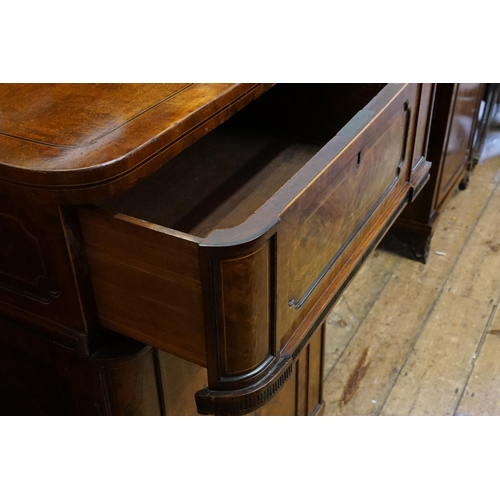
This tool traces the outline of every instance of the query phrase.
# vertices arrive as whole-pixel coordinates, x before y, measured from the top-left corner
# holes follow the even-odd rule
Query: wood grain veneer
[[[2,114],[0,125],[0,189],[14,191],[21,196],[53,203],[86,203],[122,191],[156,170],[165,162],[224,121],[271,86],[261,84],[1,84],[0,91]]]

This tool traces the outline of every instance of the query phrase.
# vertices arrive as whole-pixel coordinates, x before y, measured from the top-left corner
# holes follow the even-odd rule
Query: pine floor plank
[[[473,357],[482,336],[483,331],[491,312],[489,304],[482,301],[455,295],[449,292],[444,292],[422,334],[419,338],[401,372],[382,410],[381,415],[453,415],[473,366]]]
[[[402,260],[401,256],[381,250],[375,250],[353,281],[349,286],[348,292],[344,293],[328,317],[326,323],[324,370],[325,379],[344,351],[366,316]]]
[[[346,316],[345,307],[339,302],[340,309],[335,308],[330,319],[326,337],[339,335],[336,341],[328,340],[333,345],[337,344],[347,346],[338,358],[332,357],[333,365],[326,378],[324,388],[327,415],[371,415],[380,413],[400,370],[422,330],[422,326],[443,289],[447,276],[454,266],[462,249],[484,208],[497,181],[495,177],[498,167],[487,165],[475,172],[469,189],[452,199],[444,212],[433,240],[432,250],[428,263],[424,265],[405,259],[401,261],[381,290],[378,298],[368,312],[364,311],[359,315],[362,319],[354,334],[350,331],[347,341],[339,333],[338,318],[342,319]],[[350,305],[351,313],[358,314],[357,310],[353,311],[350,294],[357,290],[354,282],[345,293],[346,303]],[[457,284],[452,283],[459,298],[466,291]],[[478,304],[474,304],[474,310],[483,311]],[[375,259],[371,259],[366,265],[375,265]],[[356,320],[349,318],[350,323],[356,325]],[[437,255],[435,251],[444,252],[446,255]],[[480,319],[488,313],[481,312]],[[363,293],[371,293],[365,288]]]
[[[474,297],[480,300],[491,301],[497,299],[500,288],[500,191],[498,187],[494,193],[485,212],[474,231],[474,233],[464,249],[461,258],[447,284],[451,292],[464,297]]]
[[[500,188],[497,186],[450,276],[449,277],[431,315],[418,339],[403,368],[404,376],[398,378],[382,411],[382,415],[453,415],[473,366],[474,356],[500,292],[500,272],[493,272],[500,269],[500,254],[492,242],[500,248],[500,228],[498,217],[500,213]]]
[[[497,304],[495,308],[493,320],[488,326],[485,332],[485,338],[479,353],[470,378],[455,413],[456,415],[477,416],[500,416],[500,410],[500,308]]]

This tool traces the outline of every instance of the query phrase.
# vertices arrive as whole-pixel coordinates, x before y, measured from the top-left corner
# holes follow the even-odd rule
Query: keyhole
[[[357,163],[356,167],[359,168],[361,160],[361,152],[362,151],[358,152],[357,159]]]

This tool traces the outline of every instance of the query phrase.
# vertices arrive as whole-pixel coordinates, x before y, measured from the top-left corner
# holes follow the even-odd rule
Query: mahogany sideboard
[[[325,317],[346,286],[404,208],[413,201],[428,179],[431,165],[427,153],[435,87],[430,84],[151,84],[41,85],[0,85],[0,413],[13,415],[70,414],[188,415],[197,413],[221,415],[309,415],[322,413],[322,366]]]

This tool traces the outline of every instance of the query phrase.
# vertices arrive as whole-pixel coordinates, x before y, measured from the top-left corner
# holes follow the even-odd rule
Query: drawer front
[[[410,166],[408,150],[408,135],[417,87],[409,84],[389,102],[386,107],[370,121],[353,140],[324,170],[288,208],[283,215],[278,235],[278,330],[283,344],[288,340],[326,288],[346,264],[353,251],[379,222],[383,213],[400,192],[407,179]]]

